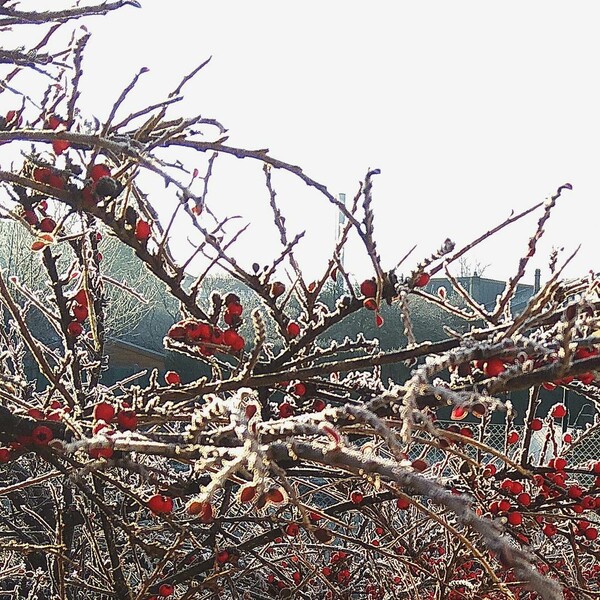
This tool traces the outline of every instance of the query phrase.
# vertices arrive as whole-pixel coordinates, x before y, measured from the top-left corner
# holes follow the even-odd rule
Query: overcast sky
[[[521,211],[553,193],[565,181],[574,185],[560,200],[526,281],[532,281],[535,266],[548,276],[547,257],[553,245],[565,246],[564,257],[580,243],[583,247],[568,274],[582,274],[599,267],[596,250],[600,192],[600,43],[597,2],[369,1],[237,1],[141,0],[142,9],[130,8],[87,22],[93,36],[87,52],[85,102],[98,116],[106,116],[106,108],[141,65],[151,68],[132,100],[136,107],[161,99],[185,73],[211,55],[213,60],[187,89],[186,112],[217,118],[229,129],[229,143],[248,148],[270,148],[272,156],[302,166],[307,174],[327,185],[331,192],[352,195],[369,167],[382,169],[374,184],[376,227],[385,266],[391,267],[416,242],[414,262],[436,249],[447,236],[462,245],[506,218],[512,210]],[[333,242],[334,216],[317,195],[282,178],[275,181],[285,214],[307,217],[308,226],[320,224],[316,237],[307,239],[303,256],[309,262]],[[472,252],[471,261],[488,265],[485,276],[505,278],[514,271],[540,212]],[[228,194],[243,196],[251,216],[269,218],[257,205],[266,201],[260,168],[230,158],[217,168]],[[358,261],[351,266],[359,276],[366,263]]]

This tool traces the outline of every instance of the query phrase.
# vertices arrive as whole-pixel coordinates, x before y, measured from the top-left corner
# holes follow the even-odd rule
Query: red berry
[[[467,416],[468,412],[465,408],[457,406],[455,406],[452,410],[451,415],[451,419],[454,420],[461,420]]]
[[[134,431],[137,427],[137,416],[134,410],[130,409],[120,410],[117,414],[117,421],[121,430],[129,430]]]
[[[584,519],[582,519],[577,522],[577,526],[580,531],[582,531],[586,529],[590,526],[590,522]]]
[[[39,445],[46,445],[52,440],[54,436],[52,430],[48,427],[44,425],[39,425],[34,428],[31,434],[32,442]]]
[[[95,459],[102,458],[108,459],[112,457],[114,452],[112,448],[108,447],[95,447],[89,449],[88,453],[90,457]]]
[[[304,396],[306,393],[306,387],[303,383],[299,382],[300,383],[295,384],[293,388],[293,391],[296,395],[300,396]]]
[[[52,146],[55,154],[58,155],[62,154],[64,151],[70,147],[70,143],[66,140],[57,139],[52,142]]]
[[[555,525],[551,523],[546,523],[543,528],[542,530],[545,535],[549,537],[553,537],[557,532],[557,529]]]
[[[242,503],[247,503],[251,502],[254,498],[256,494],[256,486],[249,484],[240,488],[239,493],[239,501]]]
[[[174,586],[169,584],[161,584],[158,591],[160,596],[166,597],[171,596],[174,592]]]
[[[290,322],[287,327],[287,331],[288,335],[292,338],[294,338],[298,336],[300,332],[300,328],[298,324],[294,322]]]
[[[592,372],[587,372],[577,376],[578,380],[587,385],[591,384],[594,380],[595,378]]]
[[[510,491],[513,495],[517,495],[523,492],[523,484],[517,481],[512,481],[510,489]]]
[[[595,540],[598,536],[598,531],[596,528],[592,527],[588,527],[585,531],[585,537],[589,540]]]
[[[425,471],[428,467],[429,466],[425,461],[420,459],[415,459],[417,460],[412,461],[412,467],[415,471],[421,472]]]
[[[517,443],[519,439],[519,435],[518,432],[514,431],[510,431],[508,434],[507,439],[507,443],[511,445]]]
[[[243,313],[243,309],[242,305],[238,302],[232,302],[227,305],[227,312],[232,315],[235,316],[239,316]]]
[[[323,411],[326,407],[327,406],[324,400],[318,398],[313,401],[312,408],[313,412],[319,412]]]
[[[44,232],[50,233],[55,230],[56,225],[55,221],[48,217],[46,217],[41,220],[39,224],[40,230]]]
[[[36,408],[31,408],[27,410],[27,414],[31,417],[37,420],[44,420],[45,416],[44,412]]]
[[[87,305],[88,303],[88,298],[86,290],[82,287],[75,295],[70,298],[72,300],[77,303],[81,305]]]
[[[138,241],[143,242],[147,240],[150,236],[151,230],[150,224],[146,221],[140,219],[137,221],[135,231],[135,237]]]
[[[551,412],[551,416],[556,419],[565,417],[567,413],[567,411],[565,405],[561,403],[560,403],[553,405]]]
[[[353,504],[360,504],[363,500],[363,495],[360,491],[354,490],[356,491],[352,491],[350,495],[350,499]]]
[[[281,296],[285,291],[285,285],[278,281],[276,281],[271,284],[270,289],[270,295],[275,299]]]
[[[72,307],[72,311],[73,315],[77,321],[81,323],[87,319],[88,315],[88,309],[86,305],[79,304],[75,303]]]
[[[0,447],[0,463],[6,463],[10,461],[11,457],[12,451],[10,448],[4,447]]]
[[[472,438],[474,437],[473,430],[469,427],[462,427],[460,430],[460,435],[464,436],[465,437]]]
[[[593,510],[596,506],[596,501],[594,497],[589,495],[584,497],[583,497],[580,502],[584,509],[589,510]]]
[[[52,173],[51,169],[44,167],[36,167],[33,171],[33,179],[40,183],[47,183],[49,178]]]
[[[93,415],[95,420],[97,421],[101,420],[107,423],[111,422],[115,415],[115,409],[113,405],[107,402],[102,401],[95,405]]]
[[[227,306],[230,304],[235,303],[239,303],[240,301],[240,297],[236,294],[231,292],[230,294],[229,292],[225,298],[225,305]]]
[[[214,520],[214,509],[211,503],[206,501],[201,501],[193,500],[188,503],[187,508],[188,513],[194,515],[198,515],[199,520],[203,523],[212,523]]]
[[[281,488],[272,488],[266,492],[266,499],[270,502],[276,504],[282,504],[285,500],[285,495]]]
[[[173,502],[172,498],[160,494],[156,494],[148,499],[147,504],[148,508],[155,514],[164,514],[172,512],[173,508]]]
[[[506,368],[501,358],[489,358],[484,364],[484,372],[487,377],[496,377],[501,373],[506,370]]]
[[[228,551],[226,550],[222,550],[217,553],[216,558],[217,562],[220,564],[224,564],[229,560],[230,556]]]
[[[543,424],[542,420],[538,418],[533,418],[530,424],[530,426],[531,430],[535,431],[539,431],[543,428]]]
[[[234,351],[239,351],[243,349],[245,345],[245,340],[235,330],[231,329],[227,329],[223,334],[223,339],[224,343],[228,346]]]
[[[47,119],[47,124],[49,128],[55,130],[65,123],[58,117],[54,115],[52,115]]]
[[[279,414],[280,418],[284,418],[291,417],[294,413],[294,409],[292,405],[288,402],[282,402],[279,406]]]
[[[376,297],[377,287],[376,283],[374,279],[369,279],[362,282],[360,286],[360,290],[362,295],[368,298],[372,298]]]
[[[177,385],[181,383],[180,377],[178,373],[175,371],[168,371],[165,375],[165,380],[167,384],[172,385]]]
[[[401,497],[396,500],[396,507],[401,510],[405,510],[409,508],[410,506],[410,502],[408,499]]]
[[[71,322],[70,322],[67,327],[67,332],[70,336],[74,337],[78,337],[83,332],[83,328],[81,324],[76,320],[75,320]]]
[[[365,299],[363,302],[363,306],[368,310],[376,311],[379,308],[375,299],[370,297]]]
[[[95,182],[96,182],[103,177],[110,177],[111,173],[109,167],[104,164],[96,164],[91,167],[90,172],[90,178]]]
[[[186,330],[182,325],[175,324],[168,330],[167,336],[172,339],[179,340],[184,340],[186,337]]]
[[[515,511],[510,513],[509,513],[507,517],[508,521],[511,525],[520,525],[522,522],[522,515],[519,511]]]
[[[565,433],[563,436],[563,441],[566,443],[571,443],[573,440],[573,438],[571,434],[569,433]]]
[[[286,535],[290,536],[288,537],[293,537],[297,536],[299,532],[299,528],[298,524],[294,523],[291,523],[286,526],[285,531]]]
[[[63,178],[56,174],[52,173],[48,176],[47,180],[47,184],[51,187],[58,189],[64,189],[65,185],[65,182]]]
[[[241,319],[238,315],[233,315],[229,312],[225,312],[223,319],[226,324],[230,326],[235,326],[241,323]]]
[[[421,273],[416,278],[414,283],[415,287],[424,287],[429,283],[430,279],[430,275],[426,273]]]
[[[488,478],[494,476],[497,471],[497,469],[496,465],[492,464],[488,464],[484,466],[483,475],[484,477]]]
[[[532,501],[530,494],[526,492],[521,492],[517,497],[517,502],[524,506],[529,506],[531,503],[531,499]]]

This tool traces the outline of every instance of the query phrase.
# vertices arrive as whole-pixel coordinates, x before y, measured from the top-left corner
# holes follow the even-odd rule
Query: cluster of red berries
[[[89,313],[88,304],[88,296],[85,289],[81,288],[69,299],[70,305],[70,312],[73,318],[73,319],[67,326],[67,333],[73,337],[78,337],[83,331],[83,327],[82,325],[88,317]]]
[[[94,425],[92,431],[94,435],[102,432],[103,435],[109,437],[115,433],[111,425],[115,420],[119,430],[124,431],[134,431],[137,427],[138,420],[137,415],[130,407],[128,403],[123,402],[118,412],[112,403],[101,401],[94,406],[93,416],[94,420]],[[113,455],[113,449],[109,447],[90,448],[89,453],[92,458],[111,458]]]
[[[287,503],[287,494],[283,488],[277,486],[271,487],[263,491],[259,496],[257,488],[253,483],[242,485],[238,492],[238,499],[240,503],[248,503],[255,502],[258,509],[264,508],[267,504],[280,505]]]
[[[351,556],[344,551],[340,550],[340,551],[333,552],[330,558],[329,565],[324,566],[321,570],[322,575],[331,581],[335,581],[340,584],[345,585],[351,580],[351,573],[349,568],[351,560]]]
[[[225,298],[224,305],[225,303],[225,309],[223,319],[226,324],[231,327],[238,327],[242,321],[241,316],[243,309],[239,296],[233,293],[229,293]]]
[[[535,503],[546,502],[554,498],[574,501],[571,505],[564,504],[563,508],[571,510],[577,514],[587,511],[600,509],[600,499],[590,493],[591,489],[587,491],[577,483],[569,482],[565,470],[568,464],[566,459],[562,457],[555,457],[548,462],[548,473],[533,475],[534,489],[537,488],[535,497],[525,489],[524,484],[519,481],[507,478],[500,483],[500,488],[508,497],[493,501],[489,506],[489,510],[492,515],[504,515],[508,523],[514,526],[522,525],[523,519],[522,508],[526,508]],[[556,535],[558,529],[554,523],[547,521],[540,515],[534,515],[534,519],[541,527],[544,534],[549,537]],[[579,535],[585,536],[588,540],[595,540],[598,532],[593,529],[588,534],[585,526],[581,526]],[[591,472],[597,476],[595,486],[600,485],[600,462],[591,465]],[[489,464],[484,466],[488,478],[496,473],[496,466]]]
[[[477,360],[473,362],[474,368],[479,369],[487,377],[496,377],[505,371],[511,364],[515,364],[517,359],[508,357],[491,357],[484,360]],[[563,385],[567,385],[574,380],[578,380],[588,385],[594,381],[594,376],[592,372],[587,372],[576,376],[567,376],[553,381],[545,382],[541,385],[547,390],[552,391],[558,386]],[[574,359],[579,360],[598,355],[599,350],[592,348],[585,348],[581,347],[576,350]],[[538,368],[547,364],[558,361],[558,357],[552,357],[541,361],[534,361],[534,368]]]
[[[363,281],[360,286],[360,290],[362,295],[364,296],[363,305],[366,309],[371,310],[378,310],[378,305],[376,300],[377,286],[375,279],[371,278]]]
[[[56,222],[51,217],[47,215],[48,204],[45,199],[36,203],[34,207],[26,208],[23,209],[23,218],[34,228],[44,233],[53,233],[56,227]],[[51,186],[58,189],[63,189],[65,184],[61,176],[51,171],[51,169],[44,167],[34,168],[33,176],[34,180]]]
[[[201,322],[194,319],[189,318],[173,324],[167,334],[168,338],[176,341],[183,342],[190,346],[196,346],[202,355],[209,356],[213,355],[217,352],[236,353],[244,349],[245,343],[244,338],[238,334],[236,330],[232,328],[223,331],[218,327],[205,322]]]
[[[592,541],[597,539],[598,535],[598,530],[596,527],[592,527],[589,521],[582,519],[577,522],[575,530],[575,534],[584,537],[588,540]]]
[[[546,390],[551,391],[557,387],[563,385],[567,385],[573,381],[577,380],[585,384],[591,384],[595,379],[593,372],[586,372],[579,375],[573,376],[568,376],[549,382],[544,382],[542,385]],[[574,357],[575,360],[581,360],[593,357],[598,355],[600,351],[596,348],[578,347],[575,352]],[[559,358],[553,357],[549,362],[556,362]]]
[[[6,463],[12,460],[14,452],[18,451],[24,446],[46,446],[54,437],[54,432],[49,426],[42,423],[33,427],[30,435],[20,435],[8,446],[4,447],[0,447],[0,463]],[[31,408],[27,410],[27,415],[37,421],[51,421],[56,422],[60,421],[65,413],[67,414],[71,412],[70,407],[64,406],[59,400],[52,400],[48,409],[43,410],[36,408]]]
[[[456,434],[460,435],[464,437],[473,438],[474,436],[473,430],[468,426],[459,427],[459,426],[455,424],[451,424],[444,430],[452,434]],[[455,440],[450,436],[441,435],[438,439],[438,443],[441,448],[444,449],[449,447],[456,443],[458,445],[462,445],[462,442]],[[454,417],[455,419],[458,417]]]
[[[53,169],[50,167],[36,167],[33,169],[32,176],[33,180],[39,183],[42,183],[56,189],[65,189],[65,180],[62,174],[57,170]]]

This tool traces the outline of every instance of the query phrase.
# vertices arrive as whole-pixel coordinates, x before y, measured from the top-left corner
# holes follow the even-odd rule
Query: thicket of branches
[[[78,99],[86,44],[95,19],[113,10],[140,10],[138,2],[121,0],[48,12],[21,11],[19,2],[1,0],[0,32],[22,37],[19,45],[1,49],[0,175],[2,216],[21,227],[44,284],[25,279],[18,262],[0,272],[3,326],[0,332],[0,482],[1,591],[23,598],[392,598],[451,599],[598,598],[598,534],[600,463],[577,462],[575,449],[596,432],[596,424],[575,435],[558,431],[566,409],[558,403],[547,416],[538,407],[547,391],[561,386],[598,402],[598,278],[592,274],[565,282],[555,256],[549,257],[553,272],[519,315],[510,314],[510,300],[531,262],[553,207],[571,187],[563,184],[552,196],[458,249],[451,240],[440,240],[438,251],[424,258],[403,250],[394,269],[383,266],[377,251],[372,196],[377,170],[369,170],[348,207],[298,167],[272,157],[269,152],[228,146],[224,127],[212,117],[170,118],[190,78],[201,75],[202,63],[159,103],[131,112],[122,110],[144,69],[121,92],[103,123],[88,119]],[[130,380],[108,388],[102,384],[107,328],[114,305],[99,243],[107,235],[132,249],[140,268],[147,268],[181,308],[165,336],[164,346],[206,365],[204,377],[182,384],[177,373],[154,374],[145,388]],[[260,266],[235,253],[245,225],[211,205],[210,185],[214,165],[228,155],[251,161],[264,172],[264,197],[282,245],[268,266]],[[279,173],[300,179],[345,216],[345,224],[321,278],[308,282],[296,257],[304,235],[291,233],[276,188]],[[490,312],[474,301],[452,274],[468,250],[535,210],[539,218],[513,276]],[[447,338],[433,342],[414,338],[410,299],[417,296],[472,325],[464,334],[447,327]],[[363,334],[339,340],[330,332],[354,314],[366,316],[382,330],[401,327],[407,343],[391,352]],[[339,258],[351,239],[359,239],[372,264],[373,278],[356,283]],[[206,289],[211,276],[224,271],[261,301],[251,311],[236,293]],[[524,429],[514,428],[515,414],[505,392],[529,390]],[[423,286],[438,272],[451,279],[461,303],[445,293],[427,294]],[[28,317],[35,310],[62,343],[50,347]],[[491,442],[489,421],[500,412],[505,418],[501,444]],[[184,230],[193,244],[187,258],[176,258],[174,241]],[[45,384],[36,386],[24,366],[33,359]],[[403,366],[396,381],[380,377],[385,365]],[[456,424],[444,427],[435,416],[449,406]],[[142,303],[141,293],[121,285],[121,294]],[[205,265],[187,276],[191,263]]]

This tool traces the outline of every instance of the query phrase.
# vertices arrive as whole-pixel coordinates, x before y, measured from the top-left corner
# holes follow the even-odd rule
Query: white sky
[[[460,246],[505,219],[512,210],[520,211],[552,194],[559,185],[570,181],[575,189],[562,196],[525,281],[532,282],[535,266],[548,276],[547,257],[553,245],[565,245],[564,257],[580,243],[584,244],[567,275],[578,275],[599,267],[596,253],[600,190],[600,43],[597,2],[590,2],[371,1],[239,1],[141,0],[143,9],[129,8],[86,22],[93,35],[86,54],[84,105],[101,118],[140,66],[150,68],[128,106],[130,110],[161,99],[195,66],[212,54],[212,61],[187,88],[186,106],[177,110],[216,118],[229,129],[229,144],[250,148],[269,148],[274,157],[299,165],[333,193],[345,192],[351,198],[368,167],[382,169],[374,181],[376,225],[384,266],[392,267],[415,242],[419,244],[406,270],[450,237]],[[239,252],[263,259],[257,243],[276,237],[264,206],[267,202],[260,166],[225,158],[215,169],[222,182],[214,187],[215,197],[235,198],[253,219],[254,234]],[[334,216],[319,195],[274,174],[279,199],[293,231],[314,227],[315,235],[307,240],[302,255],[309,270],[324,261],[323,252],[333,244]],[[487,277],[506,278],[514,271],[540,212],[471,252],[471,260],[487,265]],[[367,264],[350,253],[347,260],[358,277],[368,273]]]

